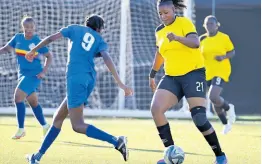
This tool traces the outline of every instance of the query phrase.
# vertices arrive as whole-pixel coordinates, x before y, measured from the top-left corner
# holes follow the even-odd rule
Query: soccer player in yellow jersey
[[[234,47],[228,35],[218,31],[220,25],[215,16],[207,16],[204,21],[204,28],[206,29],[206,33],[201,36],[200,39],[201,42],[200,47],[201,52],[204,57],[205,61],[206,71],[206,78],[208,87],[210,87],[208,92],[208,96],[210,99],[218,116],[224,125],[222,133],[226,134],[230,131],[232,127],[232,123],[234,123],[236,119],[235,111],[234,109],[234,105],[230,104],[226,101],[220,95],[223,89],[223,84],[229,81],[229,77],[231,73],[231,69],[230,60],[235,54]],[[225,111],[226,111],[229,119],[226,118]]]
[[[183,0],[158,0],[158,10],[160,19],[163,23],[155,31],[157,51],[156,49],[155,57],[149,79],[150,86],[154,93],[151,105],[151,112],[159,133],[159,135],[165,147],[168,147],[174,145],[169,124],[165,116],[165,112],[174,105],[184,96],[186,97],[189,104],[191,115],[194,122],[199,131],[201,132],[212,149],[216,157],[216,164],[227,164],[227,159],[224,152],[221,149],[215,130],[207,119],[206,114],[206,81],[204,64],[204,60],[199,48],[200,44],[198,36],[195,27],[191,21],[184,17],[175,16],[175,9],[182,9],[186,7],[183,3]],[[165,75],[164,76],[159,83],[157,87],[156,86],[154,78],[156,73],[160,68],[164,64]],[[164,160],[160,160],[157,164],[163,164]]]

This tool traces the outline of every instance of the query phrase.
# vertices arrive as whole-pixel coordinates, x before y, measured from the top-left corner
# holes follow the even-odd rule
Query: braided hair
[[[185,7],[187,6],[183,4],[184,0],[158,0],[158,5],[167,4],[173,4],[176,8],[181,9],[187,8]]]

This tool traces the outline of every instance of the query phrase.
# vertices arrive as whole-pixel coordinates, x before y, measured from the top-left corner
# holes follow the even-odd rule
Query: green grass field
[[[163,155],[163,147],[154,124],[152,120],[122,119],[90,119],[86,118],[86,121],[114,135],[124,135],[128,136],[128,142],[130,150],[130,157],[128,162],[123,162],[121,154],[112,148],[109,144],[88,138],[84,135],[75,133],[72,129],[68,118],[65,122],[60,135],[42,159],[40,164],[122,164],[126,163],[131,164],[155,164]],[[232,132],[227,135],[221,135],[222,125],[218,122],[212,122],[217,132],[223,149],[226,153],[229,160],[229,164],[260,164],[261,160],[260,156],[261,152],[261,130],[260,121],[255,122],[237,122],[233,127]],[[16,121],[15,117],[0,117],[0,164],[26,164],[25,154],[35,152],[39,149],[42,137],[42,129],[38,124],[35,118],[31,117],[27,117],[25,122],[26,132],[26,136],[19,140],[13,140],[10,138],[16,130]],[[204,139],[191,121],[170,120],[170,124],[172,128],[173,136],[175,143],[182,148],[186,153],[184,164],[211,164],[215,161],[213,153]],[[51,117],[47,120],[51,123]]]

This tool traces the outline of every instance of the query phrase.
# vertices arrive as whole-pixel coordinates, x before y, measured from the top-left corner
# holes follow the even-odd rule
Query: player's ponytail
[[[172,0],[173,3],[176,8],[182,9],[186,8],[186,5],[183,4],[183,0]]]
[[[85,25],[93,29],[94,30],[100,29],[99,30],[104,28],[104,21],[102,17],[98,15],[92,15],[88,17],[87,16],[85,23]]]
[[[186,4],[185,6],[183,2],[185,1],[183,0],[158,0],[158,4],[162,5],[160,4],[164,3],[168,3],[172,2],[172,3],[175,7],[179,9],[183,9],[186,8]]]

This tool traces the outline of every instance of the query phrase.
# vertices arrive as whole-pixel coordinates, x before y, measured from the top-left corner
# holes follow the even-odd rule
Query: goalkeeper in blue
[[[113,62],[107,51],[108,47],[107,43],[103,39],[101,35],[100,35],[104,27],[104,21],[99,15],[92,15],[86,19],[85,26],[79,25],[70,25],[67,27],[63,28],[58,32],[47,37],[26,55],[26,58],[31,61],[36,51],[50,43],[60,38],[64,37],[69,39],[68,59],[66,79],[67,95],[54,115],[53,123],[44,140],[38,152],[26,156],[26,157],[30,164],[37,164],[59,134],[64,120],[69,115],[73,130],[78,133],[83,134],[91,138],[107,142],[113,145],[115,149],[121,153],[126,162],[128,159],[127,138],[123,136],[116,137],[101,130],[90,124],[85,124],[83,117],[83,112],[84,106],[95,85],[96,73],[94,66],[94,58],[101,56],[109,70],[110,70],[119,87],[124,90],[126,96],[132,95],[132,89],[123,84],[120,79]]]
[[[52,56],[49,51],[46,47],[44,47],[36,51],[35,52],[34,58],[32,58],[32,62],[28,62],[25,57],[26,53],[32,49],[41,41],[39,37],[35,34],[34,35],[35,29],[35,22],[32,17],[26,16],[22,19],[21,24],[24,33],[18,33],[4,46],[0,48],[0,54],[8,53],[14,50],[16,57],[18,65],[18,84],[15,90],[14,96],[14,100],[16,108],[16,113],[18,125],[18,129],[12,139],[19,139],[25,136],[24,123],[26,111],[25,102],[24,104],[25,99],[27,100],[32,109],[35,116],[39,122],[42,125],[44,136],[48,130],[50,126],[47,124],[43,114],[42,109],[38,102],[38,98],[36,92],[36,90],[40,84],[41,80],[45,75],[52,61]],[[42,55],[46,58],[44,67],[43,69],[41,63],[40,59]]]

